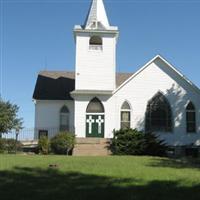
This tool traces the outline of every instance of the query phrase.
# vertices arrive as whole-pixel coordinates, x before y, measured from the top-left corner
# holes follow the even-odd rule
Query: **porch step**
[[[76,144],[104,144],[110,142],[110,139],[100,138],[76,138]]]
[[[109,139],[99,138],[76,138],[76,144],[73,151],[73,155],[76,156],[106,156],[111,154],[110,150],[108,149],[110,142],[110,140]]]

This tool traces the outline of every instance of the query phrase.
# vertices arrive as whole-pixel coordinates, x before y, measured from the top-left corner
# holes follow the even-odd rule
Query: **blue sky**
[[[83,24],[90,4],[90,0],[0,0],[0,45],[1,53],[0,62],[1,68],[0,73],[0,88],[3,99],[8,100],[19,105],[20,109],[19,115],[24,118],[24,126],[30,128],[34,126],[34,105],[32,101],[32,95],[38,72],[41,70],[74,70],[75,52],[74,40],[72,31],[75,24]],[[157,54],[161,54],[163,56],[200,88],[200,0],[104,0],[107,13],[111,25],[117,25],[120,31],[120,35],[117,48],[117,70],[123,72],[134,72]]]

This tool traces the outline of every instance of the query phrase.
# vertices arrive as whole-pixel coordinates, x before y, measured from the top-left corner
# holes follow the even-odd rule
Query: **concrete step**
[[[73,151],[73,155],[76,156],[106,156],[111,154],[110,150],[108,149],[110,141],[109,139],[99,138],[77,138],[76,140],[76,144]]]
[[[103,144],[111,142],[110,141],[110,139],[102,138],[76,138],[76,143],[79,144]]]

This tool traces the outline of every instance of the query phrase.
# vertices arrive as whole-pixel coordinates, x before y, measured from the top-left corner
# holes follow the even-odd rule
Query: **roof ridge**
[[[56,72],[61,73],[67,73],[65,72],[71,73],[75,73],[75,71],[70,71],[66,70],[68,71],[60,70],[61,71],[57,70],[40,70],[39,73],[46,73],[44,72],[49,73],[58,73]]]

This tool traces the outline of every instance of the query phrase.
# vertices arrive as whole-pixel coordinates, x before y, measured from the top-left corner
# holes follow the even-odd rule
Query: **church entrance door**
[[[86,137],[96,137],[103,138],[104,136],[104,115],[102,114],[97,113],[99,114],[90,113],[92,114],[87,114],[86,117]]]

